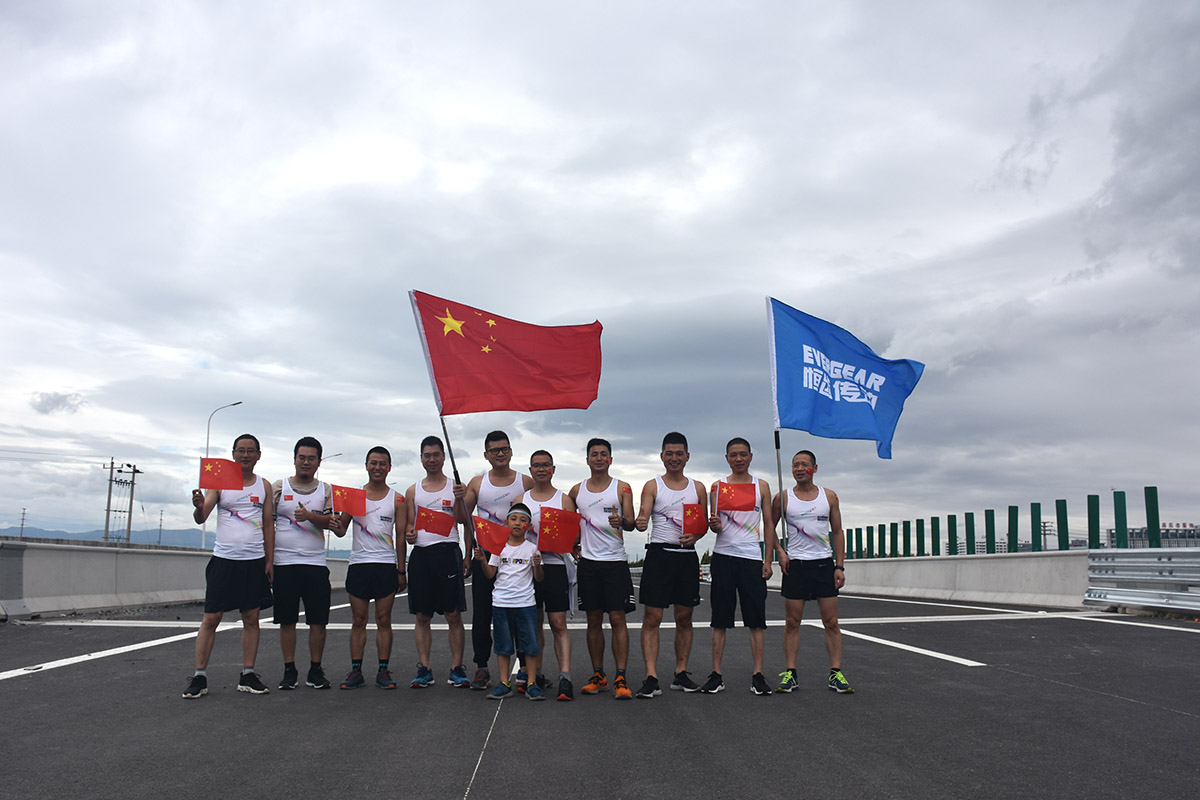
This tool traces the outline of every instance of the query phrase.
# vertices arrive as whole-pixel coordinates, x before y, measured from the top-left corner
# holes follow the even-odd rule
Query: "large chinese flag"
[[[527,411],[567,408],[587,408],[596,399],[601,369],[601,324],[547,327],[516,321],[468,306],[413,290],[410,295],[440,415],[448,415],[498,410]]]
[[[202,458],[201,462],[199,488],[203,489],[224,490],[235,490],[244,488],[243,474],[241,467],[238,463],[230,460],[217,458]]]
[[[489,553],[500,554],[509,537],[510,531],[506,526],[477,516],[472,517],[475,524],[476,542],[481,548]]]
[[[556,553],[570,553],[579,537],[581,514],[558,508],[542,506],[541,510],[538,537],[538,549],[543,552]]]
[[[722,511],[753,511],[756,507],[755,483],[735,484],[719,482],[718,489],[717,510]]]
[[[422,506],[418,506],[416,524],[416,529],[443,536],[449,536],[455,529],[456,521],[454,515],[430,509]]]
[[[366,494],[364,489],[332,485],[333,509],[335,513],[343,512],[353,516],[362,517],[366,516]]]
[[[684,516],[682,528],[683,535],[700,536],[704,535],[708,529],[708,519],[703,505],[697,504],[684,504]]]

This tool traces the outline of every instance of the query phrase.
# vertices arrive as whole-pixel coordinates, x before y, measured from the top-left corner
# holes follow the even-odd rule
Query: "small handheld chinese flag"
[[[418,506],[416,524],[416,529],[442,536],[449,536],[455,529],[456,520],[453,515],[433,510],[422,506]]]
[[[735,484],[719,482],[717,507],[718,511],[753,511],[756,506],[755,483]]]
[[[698,536],[704,535],[708,529],[708,519],[703,505],[697,504],[684,504],[684,516],[682,528],[683,535]]]
[[[333,508],[334,512],[343,512],[353,516],[361,517],[366,516],[366,494],[364,489],[332,485]]]
[[[581,514],[562,509],[543,506],[540,515],[538,542],[538,549],[542,552],[565,554],[571,552],[580,534]]]
[[[481,548],[489,553],[501,553],[509,537],[509,529],[505,526],[477,516],[472,516],[475,526],[477,543]]]
[[[234,461],[218,458],[202,458],[201,462],[199,488],[203,489],[224,490],[236,490],[244,487],[243,475],[241,466]]]

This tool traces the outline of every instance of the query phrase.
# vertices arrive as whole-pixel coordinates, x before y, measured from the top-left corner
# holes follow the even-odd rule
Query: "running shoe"
[[[674,678],[669,688],[673,690],[683,691],[687,693],[699,692],[700,688],[691,678],[687,671],[683,671],[675,674]]]
[[[795,677],[794,670],[790,669],[786,669],[779,674],[780,682],[779,686],[774,691],[778,693],[790,693],[799,687]]]
[[[386,689],[394,689],[398,686],[392,677],[389,670],[385,668],[381,668],[377,673],[375,684],[377,688]]]
[[[844,677],[841,670],[830,670],[828,685],[829,689],[841,693],[853,693],[853,690]]]
[[[581,689],[582,694],[593,695],[598,694],[602,689],[606,688],[608,683],[606,675],[603,671],[595,671],[585,684]]]
[[[557,697],[557,701],[572,701],[574,698],[573,685],[570,679],[566,677],[561,677],[559,683]]]
[[[632,693],[628,686],[627,682],[624,676],[618,675],[614,680],[613,687],[614,699],[619,700],[627,700],[633,697]]]
[[[278,687],[279,690],[294,690],[298,682],[298,671],[294,668],[286,668],[283,677]]]
[[[352,669],[341,683],[340,686],[341,689],[355,689],[365,686],[365,679],[360,669]]]
[[[245,692],[259,695],[268,693],[269,689],[263,684],[257,673],[252,672],[242,674],[237,688],[239,692]]]
[[[417,674],[410,684],[410,688],[424,688],[432,686],[435,683],[431,669],[418,662],[417,667]]]
[[[466,675],[464,667],[461,665],[454,668],[450,671],[447,683],[456,688],[470,688],[472,682]]]
[[[520,670],[516,673],[515,690],[517,693],[524,694],[528,683],[528,672],[524,670]]]
[[[194,675],[190,680],[188,685],[182,694],[183,699],[197,699],[209,693],[208,692],[206,675]]]
[[[752,677],[751,692],[760,696],[772,695],[772,691],[761,672],[756,672]]]
[[[540,687],[535,684],[527,685],[525,694],[527,699],[533,701],[545,701],[545,694]]]
[[[537,673],[535,679],[536,685],[544,692],[549,689],[549,682],[546,678],[543,673]]]
[[[477,668],[475,679],[471,682],[470,686],[471,690],[484,691],[491,688],[490,671],[487,667]]]
[[[639,698],[649,699],[662,694],[662,692],[657,677],[653,676],[648,676],[639,690],[636,695]]]
[[[315,689],[329,689],[331,685],[324,672],[322,667],[310,667],[306,679],[306,685]]]
[[[508,684],[504,683],[499,683],[487,696],[488,699],[501,700],[514,694],[512,687]]]
[[[713,694],[721,692],[726,688],[720,673],[713,671],[705,682],[700,688],[700,693],[709,693]]]

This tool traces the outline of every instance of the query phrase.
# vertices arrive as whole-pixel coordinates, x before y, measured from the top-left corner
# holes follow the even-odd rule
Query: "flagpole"
[[[785,499],[783,496],[784,489],[783,485],[781,459],[781,451],[780,432],[778,428],[774,432],[774,439],[777,467],[777,475],[779,486],[780,509],[779,520],[773,521],[777,527],[780,521],[785,517]],[[786,541],[783,539],[787,532],[786,522],[779,530],[779,538],[781,545],[786,549]]]
[[[439,414],[439,418],[445,439],[446,450],[451,462],[452,469],[452,473],[455,483],[460,484],[462,483],[455,461],[446,423],[443,415]],[[464,527],[468,538],[472,546],[476,541],[473,521],[468,513],[463,515],[467,518],[464,522]],[[471,553],[467,552],[467,558],[471,557]],[[464,507],[465,512],[465,499],[463,499]]]

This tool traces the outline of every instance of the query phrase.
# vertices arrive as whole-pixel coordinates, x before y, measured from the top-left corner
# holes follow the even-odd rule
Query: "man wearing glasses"
[[[467,511],[495,523],[504,524],[509,510],[533,484],[531,477],[511,469],[512,451],[507,433],[497,430],[486,434],[484,444],[485,458],[490,466],[489,470],[469,481],[465,498]],[[486,552],[484,561],[473,560],[471,568],[472,600],[471,632],[474,661],[477,667],[474,680],[470,684],[471,690],[487,690],[492,685],[488,666],[492,653],[492,591],[495,579],[488,579],[482,567],[491,554]],[[476,543],[472,525],[467,525],[467,552],[472,552]]]

